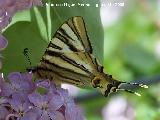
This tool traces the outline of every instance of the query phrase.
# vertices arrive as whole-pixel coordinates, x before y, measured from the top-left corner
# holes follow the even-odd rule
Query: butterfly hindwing
[[[45,77],[51,79],[56,80],[58,80],[62,82],[67,83],[74,84],[74,85],[82,87],[83,86],[90,86],[91,82],[91,81],[93,78],[94,77],[92,73],[94,69],[94,65],[92,64],[91,63],[91,56],[87,53],[82,52],[74,53],[68,53],[56,55],[55,53],[53,54],[46,52],[48,53],[44,55],[40,63],[37,68],[37,72],[40,71],[39,74],[43,75],[45,74],[41,74],[43,70],[46,75],[48,75]],[[54,78],[49,78],[52,77]],[[44,68],[46,69],[43,69]],[[49,73],[51,74],[48,74]]]

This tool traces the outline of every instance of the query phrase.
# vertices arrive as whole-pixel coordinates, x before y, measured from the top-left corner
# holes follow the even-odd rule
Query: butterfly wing
[[[77,86],[91,86],[91,82],[94,77],[94,72],[98,69],[98,65],[97,61],[92,55],[92,48],[88,37],[83,18],[81,17],[73,17],[64,23],[56,32],[53,38],[50,42],[41,60],[39,65],[37,66],[36,75],[36,76],[40,78],[44,78],[56,81],[56,83],[63,82],[73,84]]]
[[[85,25],[84,21],[82,17],[73,17],[64,23],[56,32],[53,38],[49,44],[47,48],[53,51],[62,53],[71,52],[87,52],[92,53],[92,49],[87,33],[85,26]]]
[[[98,88],[104,96],[108,96],[111,92],[115,92],[118,90],[122,90],[139,95],[138,93],[128,90],[119,88],[123,84],[139,85],[138,86],[147,88],[147,86],[141,84],[133,83],[128,83],[119,81],[115,79],[110,75],[106,74],[103,72],[103,68],[94,57],[92,54],[92,48],[86,30],[84,21],[82,17],[73,17],[64,23],[56,32],[53,38],[50,42],[40,62],[34,71],[34,76],[35,74],[36,78],[53,80],[58,85],[62,83],[68,83],[81,87],[86,87],[84,86]]]

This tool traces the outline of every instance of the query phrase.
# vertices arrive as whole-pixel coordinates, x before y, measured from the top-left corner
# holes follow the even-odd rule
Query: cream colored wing
[[[84,86],[91,86],[91,82],[94,77],[94,75],[93,71],[97,70],[96,69],[94,64],[92,63],[94,62],[91,55],[87,53],[83,52],[68,53],[62,54],[64,53],[56,53],[52,51],[47,51],[43,57],[40,63],[37,67],[37,72],[39,77],[40,75],[40,78],[44,78],[52,80],[57,80],[60,82],[68,83],[73,84],[77,86],[83,87]]]
[[[59,83],[63,82],[73,84],[77,86],[91,86],[91,82],[92,80],[96,75],[99,69],[99,65],[97,61],[92,55],[92,50],[90,42],[87,33],[84,22],[82,17],[73,17],[64,23],[56,32],[53,38],[50,42],[42,58],[40,63],[37,67],[36,74],[39,78],[43,78],[53,80],[57,80],[56,83],[61,82]]]
[[[87,33],[85,26],[85,24],[83,19],[84,18],[76,16],[78,17],[74,17],[65,22],[64,23],[56,32],[53,38],[49,44],[47,49],[49,49],[53,51],[62,53],[71,52],[87,52],[92,53],[92,49]]]

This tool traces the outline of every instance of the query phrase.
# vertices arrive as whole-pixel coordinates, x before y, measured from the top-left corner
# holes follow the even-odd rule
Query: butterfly
[[[137,95],[140,96],[140,94],[132,91],[130,90],[120,88],[122,84],[126,84],[135,85],[142,87],[147,88],[149,87],[146,85],[135,83],[129,83],[117,80],[110,75],[104,72],[104,68],[103,67],[94,56],[93,53],[92,47],[88,36],[83,17],[79,16],[76,16],[69,19],[62,24],[59,28],[54,35],[52,39],[49,43],[47,48],[38,65],[34,68],[32,70],[33,75],[38,79],[48,79],[52,81],[57,85],[61,84],[62,83],[67,83],[80,87],[91,87],[96,88],[106,97],[111,93],[119,90],[123,90]]]

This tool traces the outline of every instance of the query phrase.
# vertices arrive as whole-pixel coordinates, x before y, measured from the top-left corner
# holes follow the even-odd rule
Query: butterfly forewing
[[[78,42],[79,40],[81,42],[81,46],[85,47],[84,48],[84,51],[87,52],[92,53],[92,49],[91,44],[89,40],[89,38],[87,34],[87,31],[86,30],[84,21],[82,17],[73,17],[75,18],[71,19],[67,22],[68,24],[74,32],[74,34],[75,32],[78,38]]]
[[[85,26],[84,21],[82,18],[83,17],[73,17],[64,23],[56,32],[48,47],[50,49],[53,51],[64,53],[69,52],[87,52],[92,53],[92,48],[89,40],[87,35]]]

